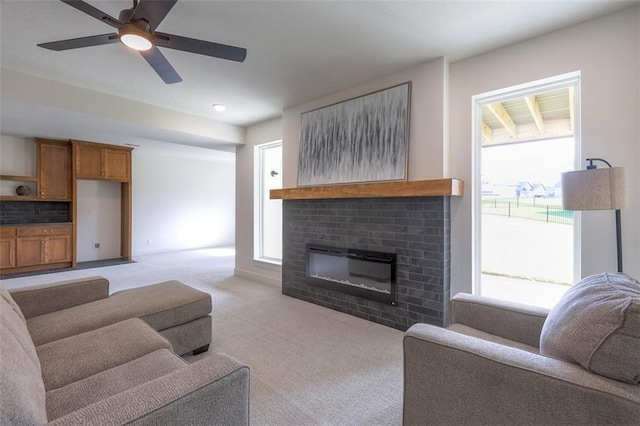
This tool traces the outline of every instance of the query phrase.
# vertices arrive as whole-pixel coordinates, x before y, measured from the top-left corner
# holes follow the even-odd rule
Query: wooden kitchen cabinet
[[[103,149],[96,146],[76,145],[75,150],[75,157],[76,177],[86,179],[102,179],[102,155]]]
[[[0,271],[9,268],[14,268],[16,260],[15,256],[16,252],[16,242],[15,238],[16,232],[16,227],[0,227]]]
[[[44,199],[65,200],[71,200],[71,148],[68,142],[36,138],[35,141],[38,145],[37,152],[37,178],[38,198]]]
[[[76,175],[77,179],[102,180],[108,180],[124,182],[128,182],[131,177],[131,152],[132,148],[79,141],[72,141],[75,152],[74,156]]]
[[[65,262],[71,262],[72,258],[72,254],[71,234],[66,235],[46,236],[45,249],[45,264]]]
[[[73,256],[72,245],[72,228],[71,224],[57,225],[32,225],[16,226],[14,243],[15,249],[15,257],[14,267],[19,268],[19,271],[38,269],[28,267],[34,267],[54,265],[69,266]],[[7,271],[3,266],[3,273],[18,272],[18,271]]]
[[[112,145],[71,139],[73,164],[73,184],[77,185],[77,180],[98,180],[120,182],[121,222],[120,254],[123,259],[131,260],[132,210],[132,155],[133,147]],[[74,211],[73,218],[77,217],[77,203],[73,204]],[[78,225],[74,221],[74,226]]]
[[[54,217],[65,223],[51,224],[39,224],[40,213],[35,213],[9,224],[0,226],[0,274],[11,274],[60,268],[75,267],[77,263],[77,238],[78,198],[77,189],[78,181],[83,179],[117,182],[120,189],[121,216],[120,233],[120,252],[123,259],[131,260],[132,210],[132,147],[121,146],[74,140],[57,140],[42,138],[34,138],[36,145],[36,176],[0,174],[0,181],[22,182],[33,189],[32,195],[0,195],[0,202],[28,202],[42,204],[36,209],[43,209],[42,219],[47,217],[48,209],[53,209],[51,201],[68,203],[68,218]],[[23,224],[14,222],[28,222]]]
[[[32,237],[30,238],[21,238],[16,240],[16,266],[21,267],[39,265],[45,264],[44,253],[44,249],[45,241],[44,237]]]
[[[130,173],[131,155],[130,151],[117,150],[111,149],[104,149],[104,166],[105,178],[122,181],[129,181],[130,177]]]

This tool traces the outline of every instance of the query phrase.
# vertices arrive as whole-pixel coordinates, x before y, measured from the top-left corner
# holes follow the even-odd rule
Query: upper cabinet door
[[[114,146],[82,141],[72,141],[75,147],[75,170],[77,179],[100,180],[108,180],[126,182],[130,181],[131,171],[131,148]]]
[[[61,143],[53,141],[49,142],[41,140],[38,141],[38,182],[39,198],[50,199],[70,200],[71,196],[71,153],[70,146],[66,143]]]
[[[104,179],[102,168],[103,156],[103,149],[97,146],[77,145],[76,150],[75,166],[76,168],[76,177],[83,179]]]
[[[130,173],[131,155],[130,151],[115,150],[109,149],[104,149],[104,168],[105,178],[110,180],[129,181],[130,177]]]

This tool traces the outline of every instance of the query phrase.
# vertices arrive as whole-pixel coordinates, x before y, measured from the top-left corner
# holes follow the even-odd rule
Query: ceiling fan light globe
[[[126,46],[132,49],[139,51],[145,51],[151,49],[153,46],[152,42],[147,38],[137,34],[131,33],[125,33],[120,36],[120,41]]]

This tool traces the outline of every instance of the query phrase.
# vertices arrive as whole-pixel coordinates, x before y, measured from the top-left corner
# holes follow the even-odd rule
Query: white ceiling
[[[238,63],[166,49],[161,51],[185,81],[167,86],[140,56],[119,44],[56,52],[36,47],[37,43],[112,32],[112,28],[57,0],[0,0],[1,67],[199,117],[245,126],[279,116],[283,109],[444,56],[449,57],[452,62],[602,15],[632,5],[638,1],[552,1],[548,0],[512,1],[209,1],[180,0],[159,27],[159,31],[244,47],[248,50],[246,62]],[[132,2],[116,0],[89,0],[90,4],[117,18],[120,10],[131,7]],[[221,102],[229,107],[225,113],[215,113],[210,106]],[[168,139],[178,143],[180,138]]]

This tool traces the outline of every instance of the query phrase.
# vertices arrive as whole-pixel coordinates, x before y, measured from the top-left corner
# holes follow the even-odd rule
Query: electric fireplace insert
[[[339,292],[396,306],[395,282],[396,256],[395,254],[345,248],[340,248],[307,244],[306,276],[309,284]]]

